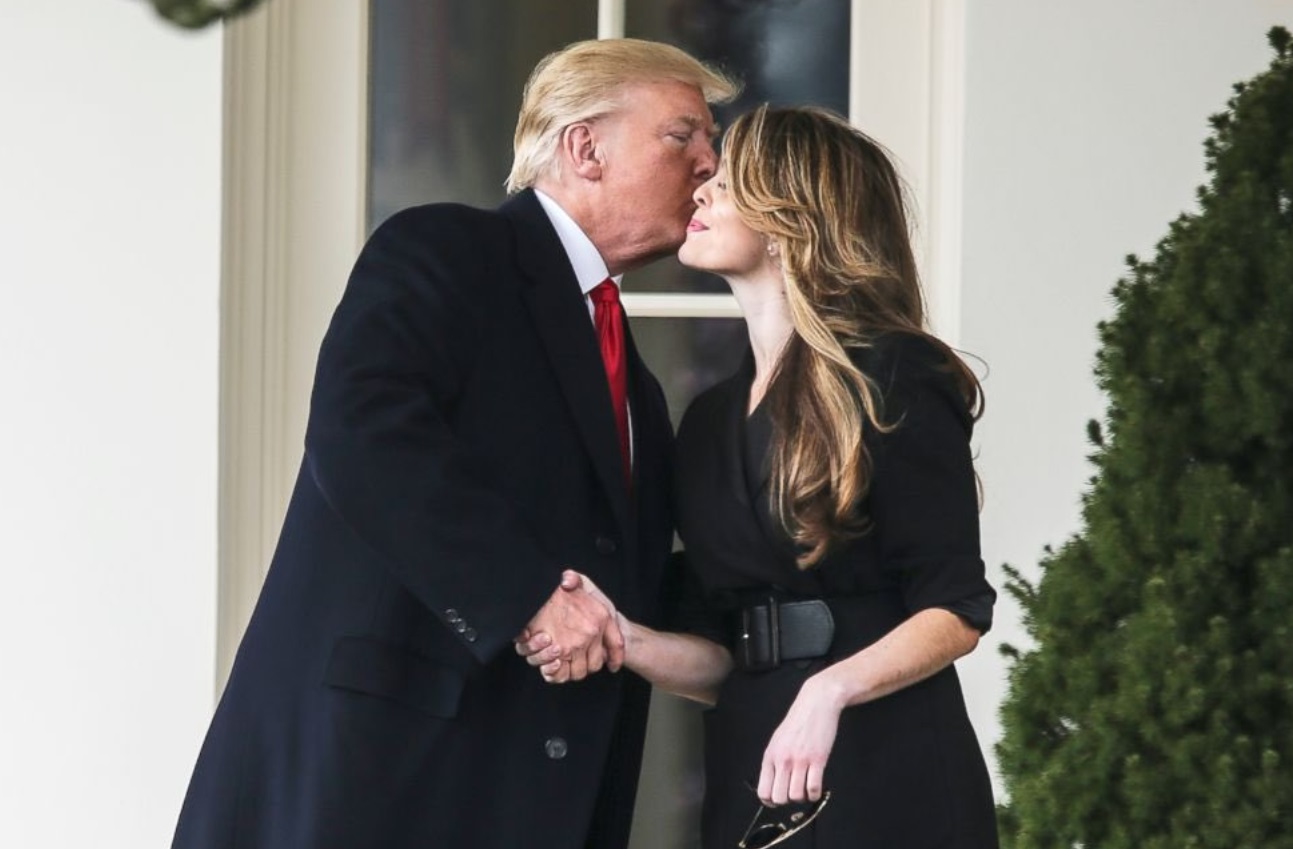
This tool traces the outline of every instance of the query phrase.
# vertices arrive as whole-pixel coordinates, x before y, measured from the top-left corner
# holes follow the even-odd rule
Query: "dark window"
[[[367,225],[370,231],[393,213],[408,206],[447,200],[492,208],[505,198],[504,183],[512,161],[512,140],[524,82],[541,57],[569,43],[597,36],[597,0],[495,0],[467,3],[454,0],[383,0],[370,4],[370,97]]]
[[[724,126],[739,114],[763,102],[785,105],[813,104],[830,108],[842,115],[848,115],[850,0],[669,0],[665,2],[631,2],[626,2],[626,35],[674,44],[742,79],[745,87],[739,100],[716,111],[716,117]],[[625,291],[673,291],[724,292],[727,286],[712,276],[690,272],[671,258],[625,277]]]
[[[639,317],[632,320],[634,339],[641,354],[662,384],[676,428],[687,405],[701,392],[735,372],[749,343],[745,323],[735,318],[657,317],[645,318]]]

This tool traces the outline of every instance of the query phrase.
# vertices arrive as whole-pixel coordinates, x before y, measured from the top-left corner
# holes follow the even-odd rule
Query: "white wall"
[[[1222,110],[1234,82],[1250,77],[1270,63],[1265,31],[1276,22],[1293,28],[1293,0],[1089,0],[1062,3],[1031,0],[969,0],[968,5],[962,347],[987,361],[987,413],[979,428],[980,472],[987,492],[983,521],[985,555],[995,584],[1004,584],[999,565],[1006,561],[1035,577],[1044,544],[1058,546],[1079,529],[1079,498],[1091,473],[1084,427],[1090,418],[1102,418],[1105,405],[1092,376],[1099,320],[1111,314],[1110,292],[1129,252],[1148,258],[1174,216],[1194,206],[1194,189],[1204,181],[1202,142],[1208,133],[1207,116]],[[1005,666],[995,651],[1001,641],[1026,646],[1015,605],[1008,598],[998,605],[998,625],[978,653],[962,665],[976,726],[988,746],[998,737],[997,705],[1005,696]]]
[[[0,847],[149,847],[166,846],[214,697],[216,445],[221,59],[219,32],[188,35],[159,22],[145,2],[0,0],[0,470]]]

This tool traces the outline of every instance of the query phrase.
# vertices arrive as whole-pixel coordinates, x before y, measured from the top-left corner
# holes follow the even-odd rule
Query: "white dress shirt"
[[[595,246],[579,226],[557,202],[542,192],[535,189],[535,194],[554,227],[573,268],[591,317],[594,313],[594,306],[589,293],[610,276],[606,264]],[[622,275],[610,278],[618,289],[621,283]]]
[[[604,260],[593,243],[580,227],[555,200],[536,188],[535,195],[554,227],[571,264],[582,292],[591,320],[595,320],[595,308],[590,296],[591,291],[609,277],[617,288],[621,286],[622,274],[611,278]],[[633,457],[633,420],[631,403],[626,402],[628,411],[630,463]]]

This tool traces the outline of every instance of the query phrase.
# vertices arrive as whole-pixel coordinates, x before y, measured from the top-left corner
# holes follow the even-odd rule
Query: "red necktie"
[[[623,314],[618,287],[608,278],[589,292],[594,305],[594,318],[601,353],[608,381],[623,462],[626,482],[631,486],[631,461],[627,399],[627,367],[624,336]]]

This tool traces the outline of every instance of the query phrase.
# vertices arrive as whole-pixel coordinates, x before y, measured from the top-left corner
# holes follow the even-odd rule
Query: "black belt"
[[[826,600],[816,599],[782,602],[770,596],[766,601],[740,608],[736,614],[732,646],[734,662],[738,668],[748,671],[759,671],[777,668],[782,662],[822,657],[830,651],[835,635],[834,618]]]

